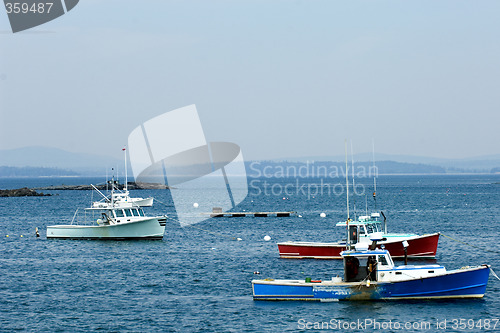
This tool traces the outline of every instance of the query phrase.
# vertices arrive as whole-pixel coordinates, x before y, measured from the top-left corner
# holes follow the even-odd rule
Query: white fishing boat
[[[103,197],[100,201],[96,201],[92,203],[92,208],[106,208],[112,206],[119,206],[124,208],[145,207],[152,207],[154,199],[153,197],[146,198],[138,197],[130,197],[130,193],[127,188],[126,183],[123,190],[119,190],[116,182],[113,180],[108,182],[112,189],[111,194],[108,196],[105,195],[94,186],[92,185],[95,191],[99,193]]]
[[[147,198],[140,198],[138,197],[134,198],[130,197],[130,193],[128,189],[127,156],[127,150],[123,148],[124,155],[125,177],[125,182],[123,186],[123,190],[120,190],[118,186],[118,181],[115,181],[113,176],[112,180],[107,182],[107,184],[111,189],[110,195],[106,196],[93,185],[91,185],[96,192],[100,194],[103,198],[99,201],[92,202],[92,208],[106,208],[119,206],[124,208],[147,207],[152,207],[154,198],[151,197]]]
[[[131,201],[129,196],[123,196],[117,201],[114,200],[115,197],[113,188],[109,203],[108,201],[98,205],[94,202],[91,208],[85,208],[83,217],[79,217],[77,210],[70,224],[64,225],[53,225],[47,227],[47,238],[72,239],[109,239],[113,240],[134,239],[162,239],[164,233],[166,222],[166,216],[160,216],[150,217],[146,216],[141,206]]]
[[[53,225],[47,227],[47,238],[70,239],[100,239],[104,240],[145,239],[156,239],[161,240],[164,234],[166,222],[166,216],[162,216],[150,217],[146,216],[142,208],[152,206],[153,202],[153,198],[131,198],[126,185],[123,191],[118,190],[117,183],[114,179],[110,182],[111,188],[110,196],[106,196],[93,185],[92,188],[104,198],[100,201],[92,202],[91,207],[84,210],[83,216],[78,215],[79,210],[76,211],[70,224],[64,225]],[[125,184],[127,183],[127,173],[126,173]],[[125,156],[125,166],[126,164],[126,154]]]

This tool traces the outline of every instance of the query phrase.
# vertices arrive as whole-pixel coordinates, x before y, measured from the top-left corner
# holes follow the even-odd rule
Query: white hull
[[[93,208],[103,208],[101,209],[109,208],[113,208],[117,207],[124,208],[149,207],[153,205],[154,198],[148,198],[144,199],[142,198],[138,198],[122,197],[115,195],[116,197],[112,204],[109,202],[98,201],[93,203]]]
[[[154,217],[136,221],[126,222],[109,225],[55,225],[47,227],[47,238],[72,239],[110,239],[114,240],[125,239],[162,239],[165,230],[166,218],[163,217],[159,218]]]
[[[153,204],[154,197],[153,199],[152,197],[150,198],[143,199],[133,200],[137,198],[132,198],[132,201],[134,206],[147,207],[151,207]]]

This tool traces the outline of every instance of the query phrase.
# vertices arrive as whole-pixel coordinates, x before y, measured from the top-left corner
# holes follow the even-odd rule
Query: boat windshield
[[[131,209],[124,209],[124,211],[127,217],[133,216],[132,213]]]
[[[137,211],[139,215],[140,216],[144,217],[145,215],[142,209],[143,208],[138,208]]]
[[[116,217],[124,217],[124,215],[123,210],[119,209],[121,210],[115,210],[115,213]]]
[[[380,265],[382,265],[387,266],[388,264],[388,263],[386,259],[385,255],[378,255],[378,261]]]
[[[381,224],[379,223],[371,223],[366,225],[367,231],[369,234],[372,233],[376,232],[380,232],[382,231]]]

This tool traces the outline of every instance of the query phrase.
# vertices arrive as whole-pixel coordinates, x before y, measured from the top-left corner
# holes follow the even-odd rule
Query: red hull
[[[300,259],[304,258],[325,259],[341,259],[340,252],[346,249],[345,244],[333,243],[296,242],[288,242],[284,243],[278,243],[279,252],[281,258],[295,258]],[[419,236],[411,237],[407,239],[408,244],[407,253],[408,257],[419,258],[434,258],[436,255],[439,237],[439,233],[435,233]],[[398,239],[397,241],[384,241],[377,244],[384,245],[393,258],[400,258],[404,257],[404,248],[402,244],[402,240]]]

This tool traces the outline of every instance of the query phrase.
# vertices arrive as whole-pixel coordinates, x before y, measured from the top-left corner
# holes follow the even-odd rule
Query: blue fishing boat
[[[330,280],[323,281],[307,279],[303,280],[283,280],[265,279],[252,281],[253,295],[254,300],[297,300],[320,301],[355,300],[427,299],[466,298],[480,298],[484,296],[489,276],[490,266],[485,264],[474,267],[468,267],[447,271],[445,267],[436,264],[428,265],[405,265],[395,266],[389,252],[384,249],[377,249],[373,243],[369,249],[367,244],[356,244],[355,249],[343,251],[341,255],[344,263],[344,278],[334,277]]]

